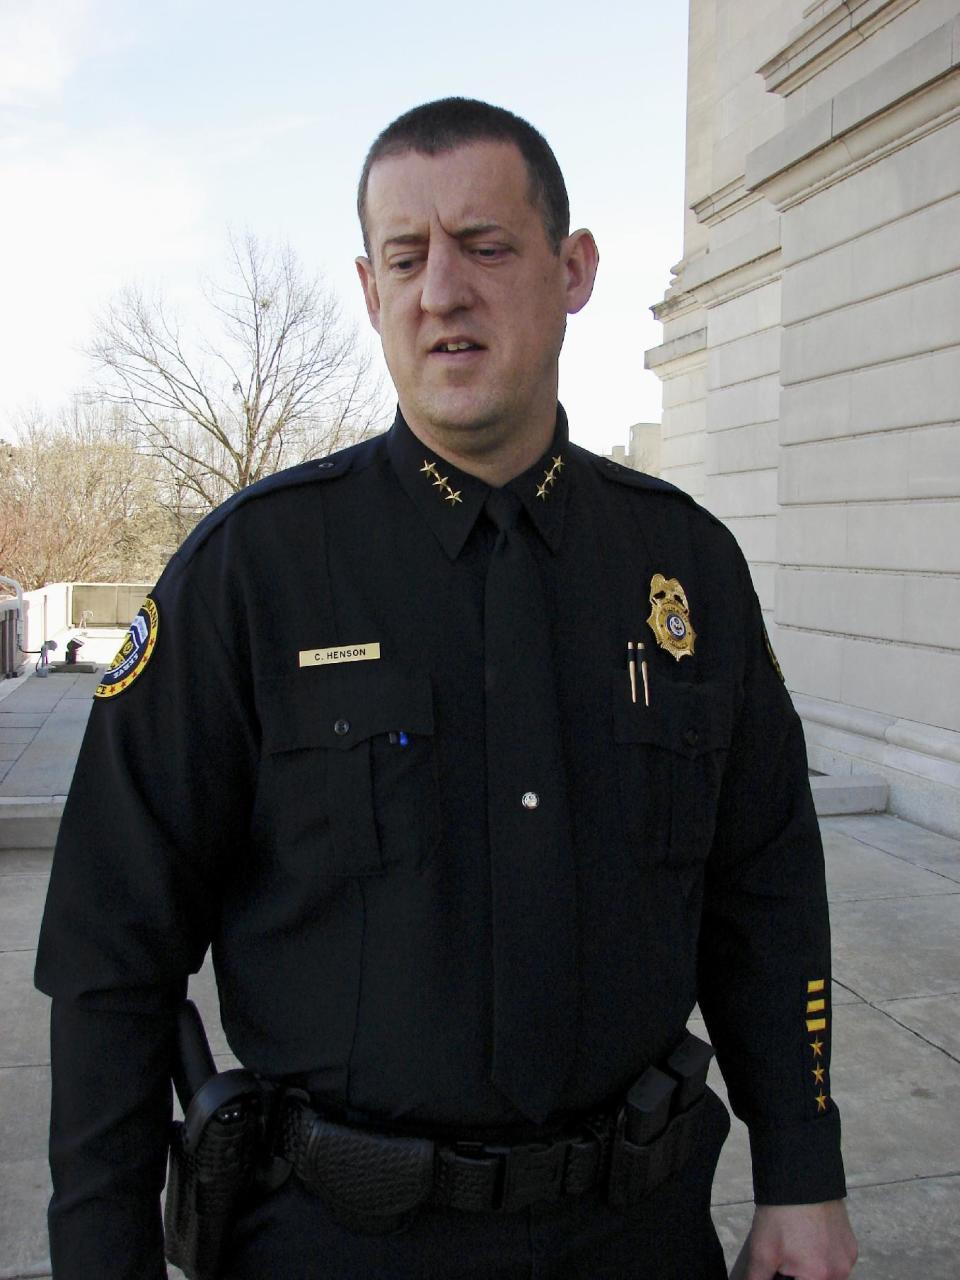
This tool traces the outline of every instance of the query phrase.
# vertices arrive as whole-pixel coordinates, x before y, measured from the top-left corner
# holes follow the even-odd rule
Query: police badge
[[[675,579],[667,579],[657,572],[651,580],[650,595],[651,612],[647,620],[659,645],[679,661],[683,657],[694,653],[696,634],[691,624],[688,601],[681,584]]]

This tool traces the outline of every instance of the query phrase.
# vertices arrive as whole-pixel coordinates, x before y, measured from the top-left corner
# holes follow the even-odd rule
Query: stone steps
[[[0,849],[50,849],[54,847],[66,797],[62,796],[10,797],[0,796]]]
[[[822,817],[853,814],[882,813],[887,809],[888,789],[886,781],[877,774],[836,776],[830,775],[815,775],[810,778],[810,782],[817,814]]]

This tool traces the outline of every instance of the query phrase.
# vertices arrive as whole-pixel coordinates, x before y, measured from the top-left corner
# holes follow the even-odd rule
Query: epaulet
[[[611,459],[599,456],[587,450],[579,449],[580,454],[589,460],[606,480],[625,485],[632,488],[660,494],[681,500],[721,527],[723,522],[689,494],[675,485],[662,479],[623,465]]]
[[[337,451],[321,459],[313,459],[274,473],[235,493],[201,520],[181,545],[177,554],[181,560],[189,559],[236,510],[250,502],[270,495],[278,491],[338,478],[352,471],[363,470],[372,461],[380,437],[376,436]]]

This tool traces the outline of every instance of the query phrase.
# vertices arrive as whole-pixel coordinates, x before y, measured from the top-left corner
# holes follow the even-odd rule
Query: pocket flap
[[[646,743],[690,756],[728,747],[732,731],[732,690],[722,685],[659,681],[651,684],[650,706],[645,706],[641,689],[636,704],[631,701],[627,671],[616,672],[613,686],[614,740],[623,743]]]
[[[402,731],[411,734],[432,735],[434,731],[433,695],[429,676],[379,666],[374,669],[321,668],[305,670],[296,678],[286,677],[281,680],[265,682],[258,695],[265,750],[270,753],[317,747],[347,750],[376,735]]]

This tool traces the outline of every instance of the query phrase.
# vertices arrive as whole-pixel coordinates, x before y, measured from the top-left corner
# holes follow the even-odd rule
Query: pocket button
[[[350,732],[350,722],[343,718],[336,720],[334,727],[334,732],[339,736],[343,736]]]

